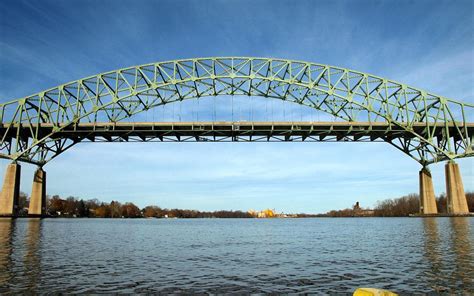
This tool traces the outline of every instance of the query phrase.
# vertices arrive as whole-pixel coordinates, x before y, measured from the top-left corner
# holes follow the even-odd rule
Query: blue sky
[[[341,66],[396,80],[446,97],[474,103],[474,18],[472,1],[228,1],[6,1],[0,1],[0,102],[15,99],[70,81],[101,72],[139,64],[182,58],[213,56],[255,56],[287,58]],[[268,207],[287,212],[319,212],[348,207],[359,200],[363,206],[373,206],[377,200],[398,197],[418,190],[418,164],[388,144],[380,143],[189,143],[183,144],[165,143],[115,144],[79,144],[44,167],[48,174],[48,194],[72,195],[103,200],[131,201],[142,207],[149,204],[205,210],[228,209],[260,209]],[[473,158],[459,160],[466,190],[474,190]],[[445,192],[443,164],[432,165],[436,193]],[[34,166],[23,164],[21,189],[29,194]],[[0,173],[2,177],[8,161],[0,160]]]

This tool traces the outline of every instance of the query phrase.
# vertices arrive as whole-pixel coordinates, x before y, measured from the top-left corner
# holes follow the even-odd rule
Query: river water
[[[0,294],[32,292],[105,293],[204,293],[300,292],[319,293],[353,292],[358,286],[385,288],[402,294],[420,292],[474,293],[474,218],[329,218],[295,219],[28,219],[5,219],[0,219]]]

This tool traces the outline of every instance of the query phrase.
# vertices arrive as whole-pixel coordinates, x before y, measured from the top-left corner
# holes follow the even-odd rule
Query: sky
[[[0,102],[20,98],[71,81],[102,72],[140,64],[184,58],[216,56],[243,56],[272,57],[300,60],[349,68],[394,80],[449,98],[474,103],[474,12],[473,1],[332,1],[230,0],[182,1],[106,0],[36,1],[4,0],[0,2]],[[86,144],[77,145],[46,165],[48,194],[134,203],[141,207],[152,204],[167,208],[184,208],[202,210],[240,210],[273,208],[280,212],[320,213],[350,207],[358,200],[362,207],[373,207],[377,201],[417,192],[419,164],[386,143],[130,143]],[[468,158],[458,160],[466,190],[474,191],[474,159]],[[431,166],[436,195],[445,192],[444,162]],[[35,166],[22,164],[21,190],[29,194]],[[0,159],[0,175],[2,179],[9,161]]]

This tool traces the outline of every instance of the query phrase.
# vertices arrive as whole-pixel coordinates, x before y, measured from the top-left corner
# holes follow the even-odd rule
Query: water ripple
[[[60,293],[163,293],[178,294],[229,293],[233,294],[264,293],[348,293],[361,286],[370,286],[389,289],[403,294],[422,293],[473,293],[474,218],[390,219],[369,218],[365,219],[297,219],[251,220],[233,219],[167,220],[149,219],[140,220],[62,219],[0,219],[0,294],[41,292]]]

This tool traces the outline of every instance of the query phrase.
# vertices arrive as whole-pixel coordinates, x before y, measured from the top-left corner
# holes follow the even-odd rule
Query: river
[[[349,293],[358,287],[378,287],[404,294],[422,292],[474,293],[474,218],[319,218],[297,219],[26,219],[12,219],[1,218],[0,223],[0,294],[33,292],[100,293],[270,293],[274,292]]]

